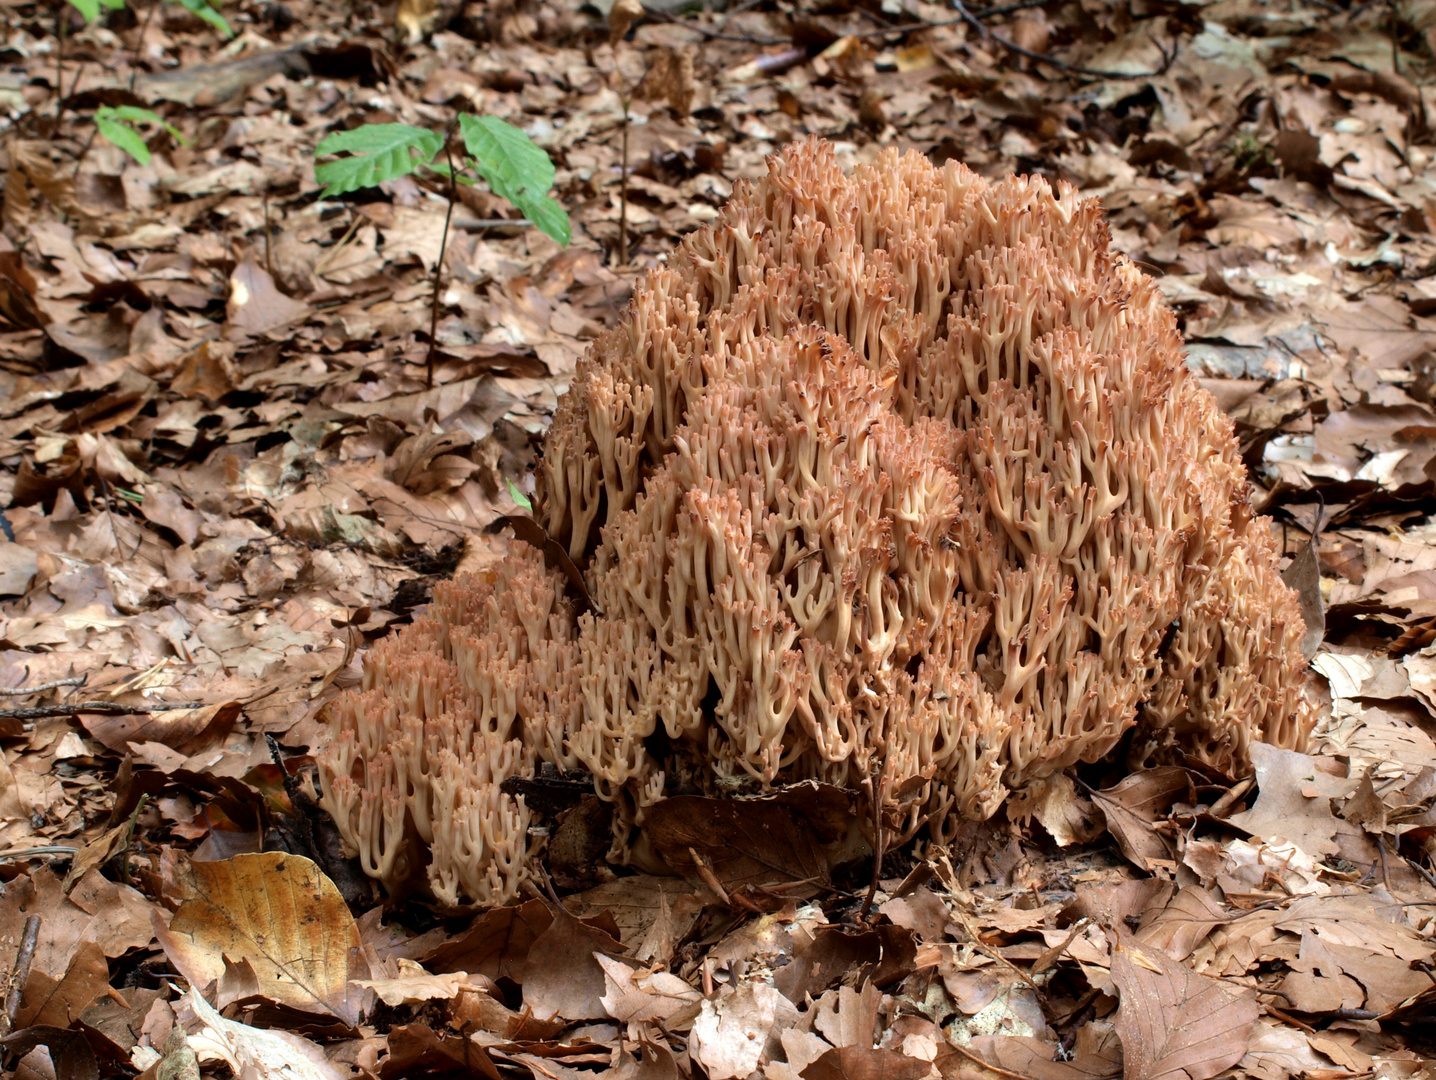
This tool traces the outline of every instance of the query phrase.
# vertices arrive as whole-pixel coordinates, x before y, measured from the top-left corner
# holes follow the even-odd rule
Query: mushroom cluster
[[[367,871],[393,889],[424,887],[442,904],[503,903],[525,876],[530,810],[498,786],[544,762],[587,770],[614,814],[614,858],[621,859],[648,806],[676,791],[724,792],[810,778],[880,792],[895,835],[949,837],[961,820],[988,817],[1013,788],[1120,750],[1134,765],[1184,754],[1233,773],[1246,769],[1252,739],[1300,748],[1312,721],[1302,690],[1302,621],[1266,521],[1253,516],[1230,422],[1184,367],[1182,338],[1154,283],[1111,248],[1098,203],[1034,177],[989,182],[960,165],[889,152],[845,175],[825,143],[792,146],[639,284],[626,316],[580,364],[544,442],[534,517],[584,576],[581,605],[562,572],[520,541],[490,573],[439,586],[427,614],[371,651],[362,688],[331,708],[333,739],[319,759],[326,804]]]

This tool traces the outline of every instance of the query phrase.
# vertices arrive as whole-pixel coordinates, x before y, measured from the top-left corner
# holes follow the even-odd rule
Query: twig
[[[1296,1027],[1308,1034],[1317,1034],[1316,1029],[1286,1012],[1268,1003],[1263,1003],[1263,1008],[1273,1017],[1283,1022]]]
[[[129,91],[133,94],[139,72],[139,67],[144,41],[154,13],[162,4],[164,0],[153,0],[147,11],[145,18],[140,28],[131,62],[132,70],[129,82]]]
[[[69,703],[0,710],[0,719],[10,719],[29,720],[72,715],[83,712],[95,712],[118,715],[200,708],[204,703],[160,703],[148,705],[128,705],[112,702],[90,701],[89,702]]]
[[[10,1032],[21,1005],[24,988],[28,978],[37,946],[41,920],[40,914],[31,914],[26,921],[15,963],[11,971],[6,997],[3,1021],[5,1035]]]
[[[729,906],[743,909],[755,914],[762,914],[761,909],[743,897],[736,894],[730,895],[723,887],[716,875],[710,862],[693,847],[689,845],[688,852],[700,877],[708,888],[713,891],[720,901]]]
[[[82,686],[87,682],[88,675],[80,675],[65,678],[29,687],[0,688],[0,696],[25,696],[63,687]]]
[[[0,851],[0,860],[21,859],[44,856],[65,855],[72,855],[78,852],[78,848],[66,845],[44,845],[23,849],[9,849]]]
[[[426,365],[426,388],[432,388],[437,347],[437,325],[441,300],[441,278],[453,208],[456,200],[456,177],[449,145],[450,132],[446,130],[444,146],[448,168],[449,192],[440,250],[436,261],[432,290],[430,336]]]
[[[487,219],[472,219],[464,220],[454,223],[453,228],[461,230],[474,231],[485,229],[505,227],[526,227],[529,223],[521,218],[491,218]]]
[[[959,905],[954,905],[954,912],[962,923],[974,946],[985,955],[1008,969],[1031,988],[1039,997],[1040,1001],[1044,996],[1043,988],[1038,985],[1029,973],[1018,967],[1009,959],[982,940],[977,928],[968,915]]]
[[[1430,885],[1436,888],[1436,878],[1416,861],[1403,853],[1403,857],[1410,867]]]
[[[1099,78],[1130,80],[1149,78],[1164,74],[1171,66],[1177,55],[1177,44],[1175,40],[1170,55],[1159,43],[1155,43],[1163,57],[1163,64],[1157,71],[1133,73],[1107,71],[1077,66],[1025,48],[994,32],[965,6],[963,0],[951,0],[959,15],[975,29],[983,39],[990,40],[1012,53],[1052,67],[1063,72]]]
[[[993,1064],[956,1043],[949,1042],[949,1046],[960,1055],[989,1071],[1014,1080],[1031,1080],[1027,1075],[1007,1070]]]

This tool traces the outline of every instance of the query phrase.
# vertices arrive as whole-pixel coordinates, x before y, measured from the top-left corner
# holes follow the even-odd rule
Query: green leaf
[[[532,502],[524,492],[510,479],[506,477],[506,482],[512,499],[519,507],[532,514],[533,510]]]
[[[551,196],[545,195],[536,197],[525,197],[516,203],[527,219],[543,232],[561,245],[566,247],[571,239],[571,227],[568,215],[559,202]]]
[[[233,32],[228,23],[216,9],[206,0],[177,0],[180,5],[193,14],[227,37],[234,37]]]
[[[478,117],[463,115],[459,121],[466,148],[473,157],[471,164],[488,183],[494,193],[509,200],[542,231],[564,246],[571,240],[571,228],[568,216],[559,202],[547,194],[554,182],[555,169],[549,156],[521,130],[495,117]]]
[[[406,124],[390,123],[367,125],[328,136],[316,147],[315,156],[348,152],[354,156],[316,165],[315,178],[326,186],[322,196],[327,197],[369,187],[413,172],[417,165],[428,165],[443,148],[444,139],[441,134]]]
[[[516,505],[531,514],[534,510],[534,504],[528,501],[528,497],[520,486],[508,477],[504,477],[504,483],[508,485],[508,493]]]
[[[180,143],[186,142],[181,133],[152,110],[134,106],[101,106],[95,111],[94,119],[98,133],[108,141],[128,153],[142,165],[148,164],[152,155],[138,129],[138,125],[153,125],[164,129]]]
[[[125,0],[67,0],[71,5],[81,13],[87,23],[94,22],[99,16],[101,6],[114,10],[122,9],[125,5]]]
[[[548,192],[554,183],[555,169],[547,153],[539,147],[521,130],[496,117],[463,115],[458,120],[466,148],[475,160],[475,166],[494,192],[517,206],[526,192],[539,197]]]

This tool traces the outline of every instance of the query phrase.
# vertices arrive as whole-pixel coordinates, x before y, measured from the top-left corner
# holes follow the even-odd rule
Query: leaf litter
[[[401,0],[397,10],[296,1],[223,5],[104,6],[90,22],[67,6],[4,4],[4,230],[0,245],[0,597],[0,940],[6,1063],[19,1076],[634,1076],[1159,1078],[1431,1077],[1436,1050],[1436,523],[1436,8],[1427,3],[1094,0],[984,8],[921,3],[602,4]],[[1064,179],[1104,202],[1116,245],[1155,278],[1182,320],[1191,364],[1235,421],[1260,510],[1272,516],[1306,611],[1325,614],[1309,645],[1323,715],[1309,754],[1257,750],[1255,778],[1237,783],[1197,767],[1051,778],[925,861],[887,853],[867,920],[858,917],[874,860],[848,794],[811,785],[760,801],[668,800],[646,827],[651,866],[615,877],[589,794],[530,781],[558,818],[546,857],[553,889],[508,909],[450,918],[382,899],[344,854],[310,781],[318,709],[357,680],[364,649],[422,608],[436,579],[487,565],[504,551],[504,523],[525,521],[536,445],[589,340],[616,320],[634,282],[789,138],[828,137],[848,165],[897,144],[995,176],[1014,170]],[[462,113],[502,118],[547,150],[574,241],[561,249],[484,184],[460,188],[444,259],[432,387],[426,382],[430,307],[447,191],[414,174],[348,196],[320,192],[314,149],[367,123],[439,128]],[[132,155],[94,134],[123,122]]]

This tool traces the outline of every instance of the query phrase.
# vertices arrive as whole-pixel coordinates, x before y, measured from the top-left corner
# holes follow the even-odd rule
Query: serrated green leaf
[[[475,160],[475,166],[494,192],[517,206],[526,193],[535,197],[547,194],[555,179],[555,168],[547,153],[539,147],[521,130],[496,117],[463,115],[458,120],[466,148]]]
[[[177,0],[184,8],[227,37],[233,37],[233,32],[228,23],[216,9],[206,0]]]
[[[355,156],[315,165],[316,180],[326,186],[322,196],[326,197],[370,187],[412,172],[419,165],[428,165],[444,146],[444,136],[429,130],[399,123],[366,125],[328,136],[316,147],[315,156],[347,152]]]
[[[93,22],[98,18],[100,5],[98,0],[67,0],[71,5],[81,13],[87,23]]]
[[[470,163],[495,193],[509,200],[538,228],[564,246],[571,240],[571,227],[567,214],[557,200],[547,194],[554,181],[555,169],[549,156],[521,130],[495,117],[466,116],[460,116],[460,127],[466,147],[472,156]]]
[[[531,514],[533,511],[532,503],[528,496],[515,484],[513,480],[506,477],[506,481],[511,497],[516,505],[523,509]]]

